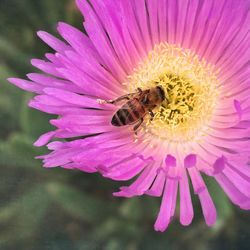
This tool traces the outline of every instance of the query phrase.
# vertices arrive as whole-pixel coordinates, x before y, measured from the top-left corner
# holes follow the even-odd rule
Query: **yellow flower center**
[[[145,117],[145,122],[141,127],[146,133],[150,133],[158,137],[171,141],[180,142],[192,140],[202,134],[207,127],[208,123],[212,117],[213,111],[217,103],[219,94],[218,86],[217,73],[212,65],[208,64],[205,60],[200,60],[198,56],[190,50],[181,48],[167,43],[160,43],[149,53],[147,58],[142,62],[138,66],[131,75],[129,75],[125,83],[130,93],[135,92],[138,87],[144,90],[157,86],[161,86],[164,90],[166,95],[166,100],[152,112],[156,113],[152,122],[149,117]]]

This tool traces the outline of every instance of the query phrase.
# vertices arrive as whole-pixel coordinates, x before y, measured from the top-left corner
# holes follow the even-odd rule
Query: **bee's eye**
[[[149,102],[148,96],[147,95],[143,98],[142,103],[144,104],[148,104]]]

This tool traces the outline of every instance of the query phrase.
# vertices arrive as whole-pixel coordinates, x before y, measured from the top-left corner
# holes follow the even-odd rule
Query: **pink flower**
[[[105,177],[115,180],[128,180],[136,176],[136,180],[128,187],[123,187],[113,195],[128,197],[146,194],[157,197],[162,196],[162,201],[155,227],[156,231],[165,231],[175,213],[177,195],[179,191],[180,203],[180,221],[182,225],[189,225],[193,218],[193,209],[188,179],[190,178],[194,191],[200,201],[203,214],[207,225],[212,226],[216,220],[216,209],[201,174],[205,174],[215,179],[233,203],[246,210],[250,209],[250,169],[248,165],[250,152],[250,122],[249,59],[250,17],[249,12],[250,2],[246,0],[204,0],[91,0],[91,4],[84,0],[75,1],[85,20],[84,25],[87,35],[65,23],[58,23],[58,31],[65,41],[59,40],[46,32],[38,31],[38,36],[57,52],[45,55],[46,60],[34,59],[30,63],[45,73],[32,73],[27,75],[29,80],[10,78],[10,82],[23,89],[37,94],[29,103],[30,107],[52,114],[57,114],[58,118],[50,121],[57,129],[43,135],[35,142],[35,146],[47,145],[52,152],[48,155],[40,157],[47,168],[60,166],[64,168],[81,170],[90,173],[98,171]],[[112,117],[120,106],[98,102],[98,99],[109,100],[134,92],[139,88],[146,90],[156,86],[161,86],[167,98],[153,110],[154,114],[153,122],[147,114],[136,136],[131,125],[116,127],[111,124]],[[70,141],[57,141],[56,138],[71,138]]]

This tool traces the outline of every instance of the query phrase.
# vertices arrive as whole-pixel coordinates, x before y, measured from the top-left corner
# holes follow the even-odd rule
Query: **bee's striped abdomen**
[[[120,108],[114,115],[111,121],[111,124],[115,126],[121,126],[128,125],[134,123],[144,116],[145,112],[145,110],[142,106],[138,100],[132,100],[130,101],[129,101]]]

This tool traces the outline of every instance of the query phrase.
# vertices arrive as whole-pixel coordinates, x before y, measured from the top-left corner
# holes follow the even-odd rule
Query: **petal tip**
[[[176,158],[173,156],[169,154],[168,154],[165,159],[165,163],[167,168],[170,167],[176,167]]]
[[[165,223],[157,221],[156,222],[154,225],[155,232],[156,231],[164,233],[162,232],[166,231],[167,228],[169,224],[169,222]]]
[[[186,215],[187,216],[182,216],[180,219],[180,221],[181,225],[186,226],[188,226],[192,223],[194,215],[192,212],[192,214],[188,216]]]
[[[6,80],[11,83],[14,84],[15,82],[18,78],[7,78]]]
[[[65,22],[61,21],[60,20],[57,24],[57,29],[59,32],[63,30],[67,24]]]
[[[190,154],[186,156],[184,160],[184,167],[186,168],[190,168],[196,166],[197,158],[198,157],[194,154]]]
[[[44,31],[40,30],[36,32],[39,37],[44,34]]]
[[[220,158],[216,159],[216,160],[213,165],[214,169],[213,174],[217,174],[222,172],[224,170],[226,163],[226,158],[222,155]]]

